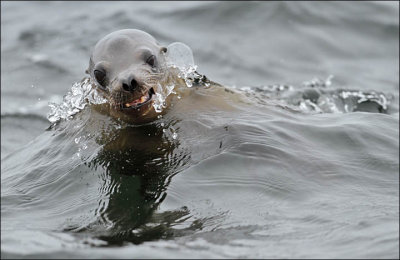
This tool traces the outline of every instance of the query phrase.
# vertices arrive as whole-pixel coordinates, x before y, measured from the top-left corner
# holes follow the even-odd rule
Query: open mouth
[[[146,94],[139,98],[127,103],[123,104],[123,108],[126,109],[136,109],[150,102],[152,98],[153,94],[155,94],[154,89],[152,88],[150,88],[148,92]]]

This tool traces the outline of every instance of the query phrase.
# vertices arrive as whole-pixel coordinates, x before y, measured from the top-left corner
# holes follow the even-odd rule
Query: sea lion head
[[[156,41],[154,37],[147,33],[139,30],[131,29],[124,29],[109,34],[97,42],[93,50],[89,63],[89,67],[86,72],[89,74],[92,82],[108,101],[110,113],[111,115],[130,122],[142,122],[154,119],[157,115],[152,105],[155,97],[155,90],[166,77],[167,71],[165,55],[167,48],[163,47]]]

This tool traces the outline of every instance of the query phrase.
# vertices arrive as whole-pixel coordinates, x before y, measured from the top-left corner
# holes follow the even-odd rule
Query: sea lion
[[[102,110],[108,112],[110,115],[133,122],[141,122],[150,120],[156,118],[157,114],[154,110],[152,106],[154,100],[155,88],[168,80],[169,73],[167,68],[164,54],[168,48],[161,46],[149,33],[134,29],[124,29],[109,34],[97,42],[94,48],[89,61],[89,67],[86,71],[90,76],[92,82],[108,101],[108,107],[101,106]]]
[[[190,79],[192,88],[188,88],[186,80],[179,76],[176,68],[171,67],[166,58],[167,48],[158,43],[154,37],[143,31],[135,29],[125,29],[110,33],[96,43],[92,52],[89,62],[89,67],[85,72],[90,75],[90,81],[108,101],[107,103],[99,106],[95,106],[96,110],[104,112],[115,118],[118,118],[129,123],[145,123],[154,120],[160,115],[160,111],[156,111],[153,106],[157,99],[158,103],[162,102],[164,107],[168,108],[170,103],[177,97],[181,98],[191,93],[192,89],[205,88],[212,86],[222,86],[195,71]],[[173,93],[178,95],[169,95],[167,88],[174,86]],[[162,113],[166,112],[165,108]],[[216,103],[220,103],[219,99]]]

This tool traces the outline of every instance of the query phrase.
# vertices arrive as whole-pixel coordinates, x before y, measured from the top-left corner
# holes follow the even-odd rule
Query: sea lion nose
[[[138,87],[138,83],[135,79],[134,77],[131,77],[127,79],[122,81],[122,86],[123,90],[127,91],[128,92],[132,92]]]

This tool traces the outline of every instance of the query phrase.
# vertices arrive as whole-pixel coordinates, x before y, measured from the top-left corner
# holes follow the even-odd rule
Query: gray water
[[[399,258],[399,4],[394,2],[72,2],[1,2],[1,258],[67,258],[391,258]],[[50,102],[60,103],[73,84],[84,78],[91,49],[103,35],[124,28],[137,28],[148,32],[165,45],[179,40],[191,47],[198,70],[212,80],[239,91],[254,101],[253,106],[233,103],[229,93],[199,94],[199,98],[222,98],[236,108],[234,112],[205,107],[185,112],[179,105],[155,122],[142,126],[127,125],[98,114],[88,106],[70,120],[62,121],[51,129],[47,117]],[[113,143],[134,144],[122,149],[112,149]]]

